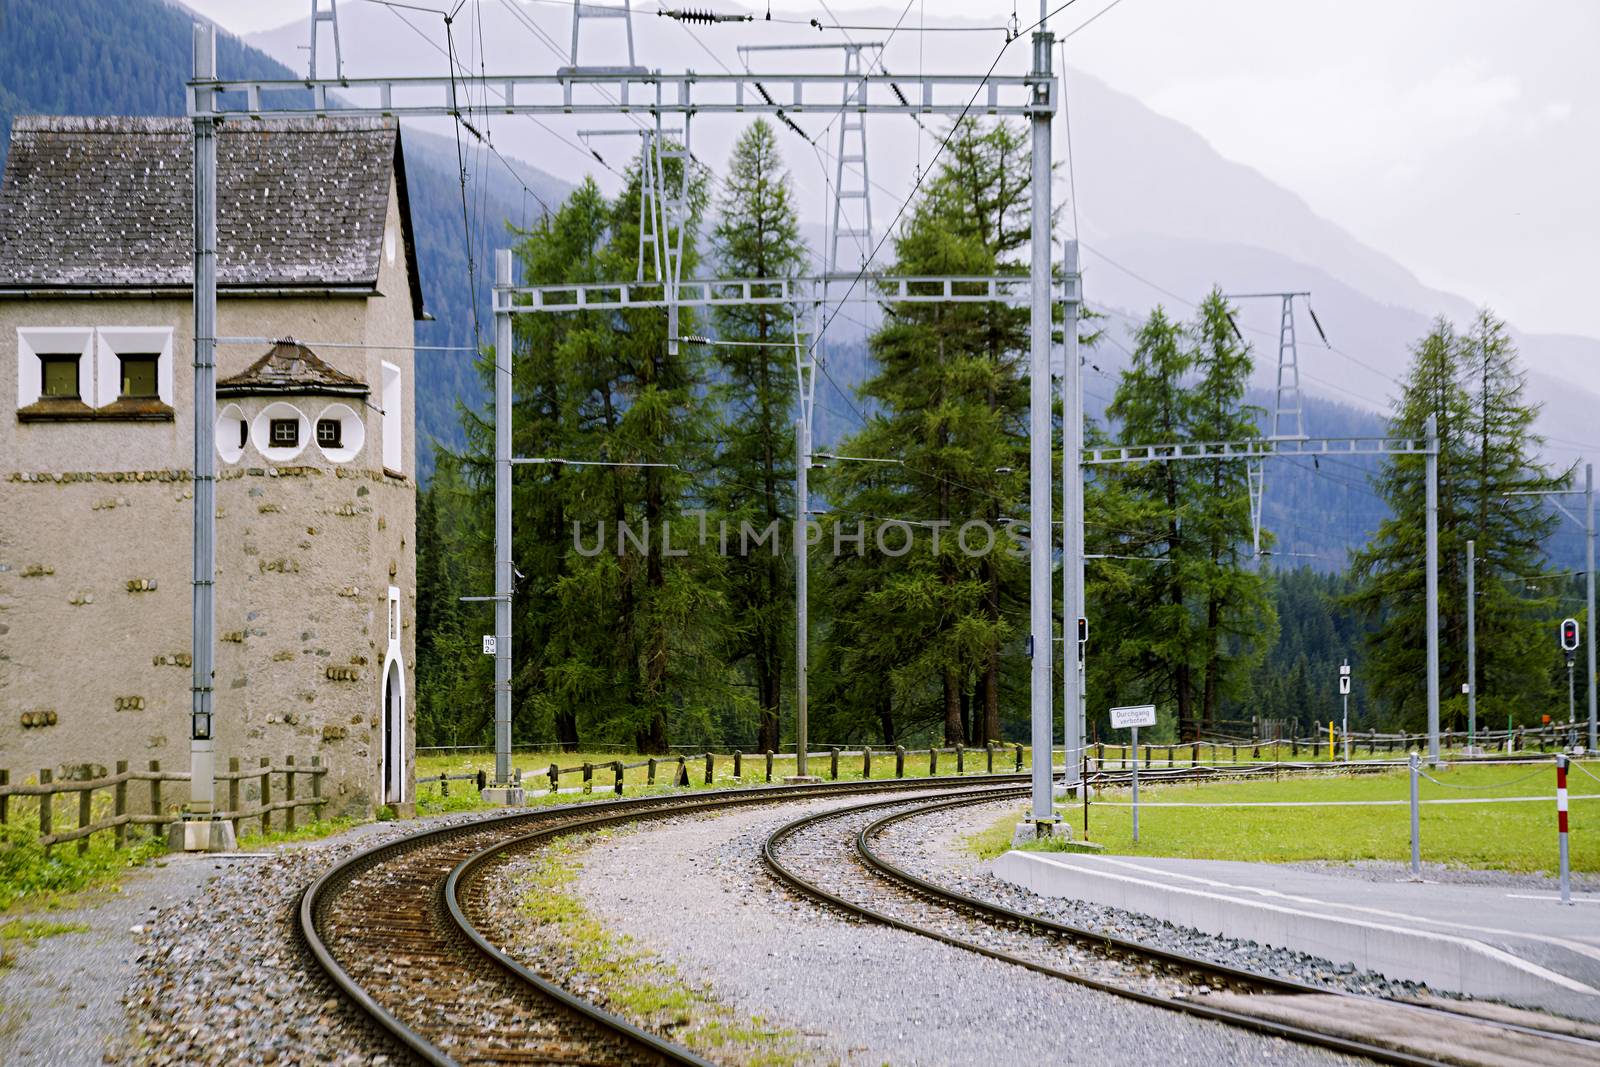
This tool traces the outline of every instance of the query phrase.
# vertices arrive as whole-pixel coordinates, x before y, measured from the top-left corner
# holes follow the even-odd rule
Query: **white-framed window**
[[[216,423],[215,436],[218,451],[223,461],[229,464],[237,463],[242,457],[249,439],[250,427],[249,421],[242,410],[237,404],[229,403],[220,412]]]
[[[26,327],[17,329],[18,381],[18,409],[37,403],[42,398],[76,398],[92,405],[94,397],[94,369],[90,354],[94,344],[94,330],[90,328]]]
[[[364,444],[365,429],[363,420],[354,409],[344,403],[331,403],[317,415],[315,427],[316,442],[324,457],[331,462],[346,463],[354,459],[360,452]]]
[[[90,408],[106,408],[119,400],[158,401],[170,407],[174,404],[173,365],[173,330],[168,327],[22,327],[17,329],[18,377],[18,408],[26,407],[43,399],[77,399]]]
[[[175,403],[173,380],[173,330],[168,327],[101,327],[96,329],[96,347],[97,383],[95,406],[105,407],[119,400],[156,400],[169,406]]]
[[[386,469],[403,474],[402,419],[403,396],[401,372],[400,367],[383,361],[381,398],[382,418],[382,441],[383,465]]]
[[[263,458],[273,463],[286,463],[298,457],[311,439],[312,431],[310,420],[297,406],[283,401],[276,401],[265,406],[251,422],[247,437],[254,441]]]

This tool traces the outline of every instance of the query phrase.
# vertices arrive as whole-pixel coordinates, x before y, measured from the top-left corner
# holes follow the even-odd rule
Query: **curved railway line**
[[[753,788],[587,803],[517,812],[418,833],[358,853],[323,874],[300,898],[299,931],[314,961],[343,996],[412,1057],[429,1064],[474,1067],[529,1064],[655,1065],[677,1064],[710,1065],[690,1050],[643,1030],[542,978],[495,947],[478,931],[468,915],[481,898],[482,876],[494,862],[558,837],[636,821],[718,811],[749,805],[818,797],[972,787],[1020,780],[1015,774],[954,779],[917,779]]]
[[[646,1031],[571,993],[512,959],[479,931],[472,917],[487,905],[488,876],[498,864],[557,838],[628,823],[805,799],[873,794],[874,800],[805,816],[777,828],[764,843],[762,862],[777,881],[848,916],[890,926],[1116,995],[1294,1041],[1400,1064],[1600,1063],[1599,1030],[1578,1026],[1563,1034],[1522,1014],[1484,1021],[1467,1004],[1452,1010],[1337,992],[1243,970],[1029,915],[936,884],[896,864],[874,844],[891,828],[933,813],[1025,795],[1021,775],[978,775],[955,779],[915,779],[749,788],[577,804],[521,811],[424,831],[358,853],[323,874],[300,897],[299,931],[312,958],[342,995],[412,1058],[435,1065],[594,1064],[623,1066],[708,1063],[689,1049]],[[786,845],[835,821],[866,819],[867,823],[829,846],[828,863],[851,865],[872,883],[864,901],[829,891],[786,857]],[[1004,930],[1014,943],[1003,948],[949,932],[950,923],[927,919],[930,910]],[[1049,943],[1057,955],[1015,948],[1016,941]],[[931,790],[960,795],[930,798],[881,795]]]
[[[803,816],[778,828],[765,841],[762,860],[771,874],[788,887],[851,917],[886,925],[1058,978],[1138,1001],[1295,1041],[1386,1062],[1407,1065],[1600,1064],[1600,1029],[1527,1013],[1463,1003],[1450,1006],[1413,1003],[1326,989],[1233,967],[1020,912],[937,884],[896,864],[874,845],[887,829],[933,813],[1027,794],[1025,789],[1003,789],[926,802],[902,799],[875,802]],[[861,828],[844,834],[829,863],[857,865],[873,883],[869,903],[818,884],[829,879],[804,870],[784,853],[786,845],[833,822],[850,821],[886,810]],[[1007,947],[951,933],[943,911],[1046,944],[1050,952]],[[1049,960],[1063,950],[1098,958],[1102,966],[1064,965]],[[1120,966],[1123,976],[1107,980],[1104,962]],[[1166,979],[1167,990],[1153,988],[1152,977]]]

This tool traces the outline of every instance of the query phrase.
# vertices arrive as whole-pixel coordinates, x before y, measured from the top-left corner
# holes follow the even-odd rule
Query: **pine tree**
[[[792,424],[797,354],[794,349],[796,308],[758,304],[718,306],[714,319],[720,339],[741,343],[716,347],[720,379],[712,394],[718,406],[718,435],[723,443],[715,459],[715,481],[709,496],[717,515],[733,527],[763,529],[776,522],[783,531],[791,529],[795,442]],[[713,243],[720,271],[727,276],[777,279],[798,275],[806,261],[789,173],[785,172],[772,126],[759,118],[738,138],[726,176]],[[793,608],[786,561],[774,553],[760,552],[727,559],[728,605],[740,625],[730,632],[729,660],[753,673],[759,713],[758,749],[780,748],[779,714]]]
[[[1191,495],[1183,462],[1129,464],[1110,473],[1105,480],[1115,485],[1126,554],[1147,557],[1151,562],[1126,563],[1121,569],[1142,568],[1125,583],[1128,596],[1104,604],[1107,625],[1100,629],[1117,636],[1113,658],[1123,664],[1125,683],[1151,702],[1175,704],[1180,741],[1198,735],[1194,682],[1197,667],[1204,662],[1203,634],[1189,603],[1195,562],[1188,524],[1194,521]],[[1137,335],[1132,361],[1121,377],[1107,415],[1118,422],[1120,439],[1126,444],[1154,444],[1187,440],[1194,419],[1195,397],[1184,385],[1196,359],[1182,326],[1157,308],[1151,313]]]
[[[1186,577],[1203,603],[1200,638],[1203,676],[1199,715],[1201,730],[1214,731],[1222,699],[1248,684],[1249,672],[1271,642],[1277,622],[1265,578],[1243,564],[1240,549],[1251,535],[1247,465],[1236,460],[1208,460],[1182,463],[1189,503],[1187,528],[1195,543],[1195,558]],[[1258,410],[1243,404],[1254,360],[1234,328],[1229,306],[1218,288],[1213,290],[1199,307],[1193,329],[1193,362],[1197,374],[1187,435],[1193,441],[1232,442],[1253,440],[1259,436]]]
[[[840,565],[874,573],[841,628],[860,637],[894,634],[895,649],[882,649],[896,702],[913,710],[900,718],[932,718],[949,744],[999,736],[1000,652],[1015,632],[1005,591],[1020,571],[1000,550],[976,557],[962,553],[957,536],[962,525],[976,519],[998,527],[1004,501],[1021,499],[1021,475],[1025,456],[1027,389],[1023,374],[1028,310],[995,304],[912,304],[892,305],[870,343],[878,370],[861,388],[878,412],[843,448],[853,454],[900,459],[902,467],[869,469],[843,464],[829,484],[837,494],[834,522],[875,524],[883,518],[914,519],[923,525],[913,550],[901,558]],[[1023,270],[1010,256],[1027,241],[1027,170],[1016,165],[1024,152],[1025,134],[1015,126],[966,120],[951,130],[946,156],[895,242],[896,271],[911,274],[985,275]],[[981,723],[972,711],[974,678],[980,694]]]
[[[1516,599],[1504,581],[1536,570],[1544,563],[1541,542],[1553,520],[1533,498],[1506,496],[1513,490],[1550,488],[1554,483],[1536,457],[1539,441],[1530,428],[1538,409],[1524,401],[1522,376],[1502,325],[1485,312],[1464,336],[1442,317],[1419,343],[1389,430],[1393,436],[1419,438],[1429,414],[1436,416],[1438,439],[1438,526],[1441,681],[1465,678],[1465,541],[1477,541],[1480,632],[1495,632],[1495,641],[1478,643],[1481,708],[1533,714],[1548,697],[1547,644],[1540,641],[1541,605]],[[1371,685],[1399,724],[1412,729],[1422,724],[1427,704],[1426,679],[1425,524],[1425,458],[1401,454],[1386,462],[1378,485],[1392,512],[1370,544],[1352,559],[1352,572],[1361,585],[1350,601],[1376,624],[1370,639]],[[1462,701],[1452,696],[1442,702],[1442,714],[1459,713]]]

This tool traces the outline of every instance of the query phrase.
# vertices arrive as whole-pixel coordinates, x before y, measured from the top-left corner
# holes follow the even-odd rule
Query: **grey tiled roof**
[[[192,274],[192,125],[186,118],[17,116],[0,194],[0,288],[157,288],[190,286]],[[416,315],[422,315],[397,124],[393,121],[342,118],[221,124],[218,137],[218,286],[278,288],[375,285],[378,275],[391,174],[398,180]]]
[[[284,338],[276,342],[268,352],[241,373],[219,380],[216,385],[217,396],[257,395],[272,393],[365,396],[371,392],[365,383],[330,366],[307,347],[291,338]]]

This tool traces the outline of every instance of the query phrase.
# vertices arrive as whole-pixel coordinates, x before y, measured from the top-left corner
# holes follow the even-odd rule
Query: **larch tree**
[[[912,551],[896,559],[865,564],[880,574],[861,599],[863,618],[894,618],[898,654],[890,673],[896,698],[909,705],[937,693],[935,715],[946,743],[979,742],[998,737],[1000,653],[1015,631],[1005,586],[1018,580],[1018,564],[998,548],[970,556],[962,547],[960,528],[974,520],[996,529],[1005,515],[1004,501],[1021,499],[1027,408],[1027,309],[994,304],[891,304],[869,344],[878,368],[860,390],[877,405],[874,416],[843,448],[852,454],[900,460],[892,478],[883,471],[843,463],[829,482],[839,497],[832,522],[875,524],[885,518],[914,520],[921,528]],[[895,272],[920,275],[983,275],[1025,272],[1013,254],[1028,241],[1028,171],[1017,164],[1025,155],[1025,132],[1012,125],[964,120],[952,130],[944,159],[895,240]]]
[[[1480,689],[1490,705],[1512,713],[1536,711],[1548,697],[1548,647],[1539,637],[1550,606],[1514,597],[1507,583],[1543,567],[1542,541],[1553,520],[1536,498],[1508,496],[1513,491],[1554,487],[1536,453],[1540,442],[1530,427],[1538,409],[1526,401],[1514,351],[1499,322],[1484,312],[1464,336],[1442,317],[1413,349],[1413,359],[1389,427],[1395,437],[1420,438],[1429,415],[1437,419],[1439,596],[1442,713],[1459,711],[1455,680],[1466,678],[1465,543],[1474,539],[1479,560],[1479,630],[1493,624],[1496,639],[1478,643]],[[1352,557],[1352,573],[1360,584],[1349,600],[1374,624],[1369,639],[1370,686],[1398,724],[1411,728],[1422,724],[1427,704],[1426,674],[1425,525],[1425,458],[1420,455],[1397,455],[1384,463],[1378,489],[1393,512],[1368,545]]]
[[[1203,460],[1180,464],[1190,506],[1187,527],[1195,547],[1188,577],[1201,603],[1200,635],[1202,664],[1199,721],[1201,730],[1214,732],[1223,696],[1235,696],[1248,685],[1252,666],[1261,659],[1275,636],[1276,618],[1267,578],[1243,559],[1242,550],[1252,536],[1247,466],[1239,460]],[[1191,332],[1195,379],[1186,437],[1191,440],[1217,442],[1251,441],[1259,437],[1258,410],[1244,403],[1253,363],[1249,348],[1238,338],[1230,307],[1218,288],[1213,290],[1200,304]],[[1264,530],[1263,547],[1269,542]]]
[[[1121,536],[1139,562],[1129,562],[1121,569],[1142,568],[1127,585],[1128,596],[1105,603],[1106,632],[1118,635],[1114,656],[1124,664],[1123,675],[1133,694],[1176,707],[1178,737],[1184,741],[1198,735],[1199,723],[1195,713],[1196,669],[1203,661],[1203,635],[1188,601],[1197,575],[1189,525],[1193,520],[1192,495],[1184,462],[1128,464],[1106,475],[1119,503]],[[1195,355],[1182,325],[1157,307],[1138,331],[1129,367],[1123,372],[1107,415],[1117,423],[1121,442],[1133,445],[1188,440],[1196,398],[1184,383],[1194,366]]]
[[[715,455],[709,502],[717,517],[734,529],[791,528],[795,449],[797,307],[766,304],[718,306],[713,319],[719,340],[735,343],[714,347],[719,374],[712,390],[720,445]],[[784,167],[772,125],[758,118],[737,140],[718,201],[719,217],[711,236],[719,271],[725,276],[770,279],[794,277],[808,261],[793,200],[793,182]],[[793,614],[789,562],[780,554],[759,550],[730,556],[726,562],[727,598],[735,624],[729,631],[728,659],[752,675],[758,708],[757,745],[762,751],[780,748],[780,711]]]

